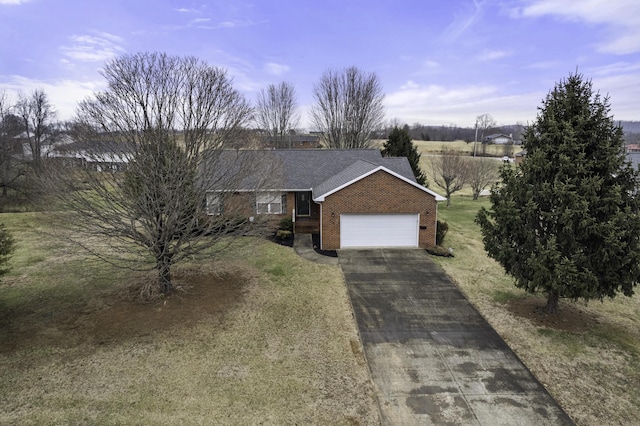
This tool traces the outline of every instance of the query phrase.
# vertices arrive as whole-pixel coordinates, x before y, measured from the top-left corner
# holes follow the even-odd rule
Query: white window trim
[[[256,214],[283,214],[283,205],[282,201],[283,193],[279,192],[257,192],[256,195],[256,201],[255,206]],[[260,208],[261,205],[266,208],[266,210]]]
[[[220,194],[212,193],[208,193],[206,196],[206,211],[208,215],[214,216],[221,215],[223,206],[222,205],[222,198]]]

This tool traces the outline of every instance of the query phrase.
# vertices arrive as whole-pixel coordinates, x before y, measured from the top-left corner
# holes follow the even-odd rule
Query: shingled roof
[[[278,179],[271,180],[280,187],[274,188],[266,188],[262,185],[261,190],[298,191],[313,191],[313,199],[328,193],[375,171],[383,169],[418,187],[424,188],[416,183],[415,177],[407,159],[403,157],[383,157],[378,149],[305,149],[301,150],[289,149],[281,150],[258,150],[236,151],[225,153],[230,163],[239,156],[251,156],[259,159],[260,166],[256,166],[254,175],[243,180],[243,184],[237,190],[250,190],[256,187],[255,182],[259,180],[255,175],[263,173],[274,173],[277,169]],[[437,194],[427,190],[438,198],[442,198]]]

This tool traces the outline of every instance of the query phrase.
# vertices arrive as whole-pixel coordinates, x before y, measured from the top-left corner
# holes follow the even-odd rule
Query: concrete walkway
[[[338,250],[339,261],[344,273],[372,377],[377,389],[382,420],[384,425],[441,425],[445,424],[494,425],[572,425],[572,421],[499,336],[423,250],[407,249],[385,249],[355,250]]]
[[[294,240],[293,247],[297,254],[302,257],[308,260],[323,264],[332,264],[336,265],[340,262],[337,257],[325,256],[320,254],[316,252],[313,246],[312,238],[312,234],[296,234]]]

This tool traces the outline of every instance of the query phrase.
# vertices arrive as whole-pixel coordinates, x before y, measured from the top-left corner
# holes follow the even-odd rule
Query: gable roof
[[[241,181],[234,189],[250,191],[257,188],[258,175],[278,172],[278,179],[271,179],[271,187],[262,186],[261,190],[298,191],[312,191],[314,200],[330,194],[379,170],[383,170],[418,188],[435,196],[438,201],[445,200],[441,196],[416,183],[415,177],[408,161],[405,157],[382,157],[379,149],[279,149],[277,150],[239,150],[223,152],[221,164],[227,164],[221,171],[233,166],[239,157],[253,157],[254,173]]]
[[[415,187],[434,196],[437,201],[444,201],[447,199],[417,183],[412,171],[411,176],[413,180],[406,177],[393,171],[385,166],[368,162],[362,160],[358,160],[352,165],[313,188],[312,195],[313,200],[317,202],[322,202],[328,196],[362,179],[379,171],[383,171],[396,177],[410,185]],[[384,158],[386,163],[402,163],[396,160],[405,160],[408,165],[406,158],[397,157],[395,158]]]
[[[491,134],[486,136],[485,139],[489,140],[491,139],[504,138],[511,139],[513,138],[509,135],[498,133],[494,134]]]
[[[253,175],[272,173],[277,168],[281,177],[272,183],[278,187],[268,188],[273,190],[294,191],[310,191],[316,185],[339,173],[359,160],[363,160],[376,164],[385,161],[378,149],[350,149],[340,150],[318,149],[280,149],[276,150],[231,150],[223,151],[215,165],[220,168],[220,173],[227,173],[240,161],[249,162],[246,160],[251,159]],[[413,175],[407,160],[406,168],[400,161],[388,167],[408,177]],[[247,176],[239,185],[238,190],[250,190],[256,188],[254,182],[257,177]]]
[[[349,149],[339,150],[317,149],[309,150],[277,150],[269,151],[267,155],[272,155],[282,163],[284,179],[284,187],[279,189],[296,190],[310,190],[316,185],[341,172],[358,160],[363,160],[375,163],[382,159],[380,151],[376,149]]]

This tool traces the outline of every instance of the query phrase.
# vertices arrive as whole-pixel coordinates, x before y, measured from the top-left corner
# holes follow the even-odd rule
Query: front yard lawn
[[[46,230],[45,215],[22,214],[0,214],[0,219],[13,231],[19,247],[12,263],[14,269],[0,284],[0,424],[313,424],[378,424],[377,406],[360,347],[342,275],[338,266],[314,264],[298,257],[291,248],[248,237],[222,259],[195,263],[175,269],[177,291],[168,297],[147,304],[133,298],[135,286],[154,275],[122,270],[107,264],[85,260],[62,243],[51,240],[37,230]]]

